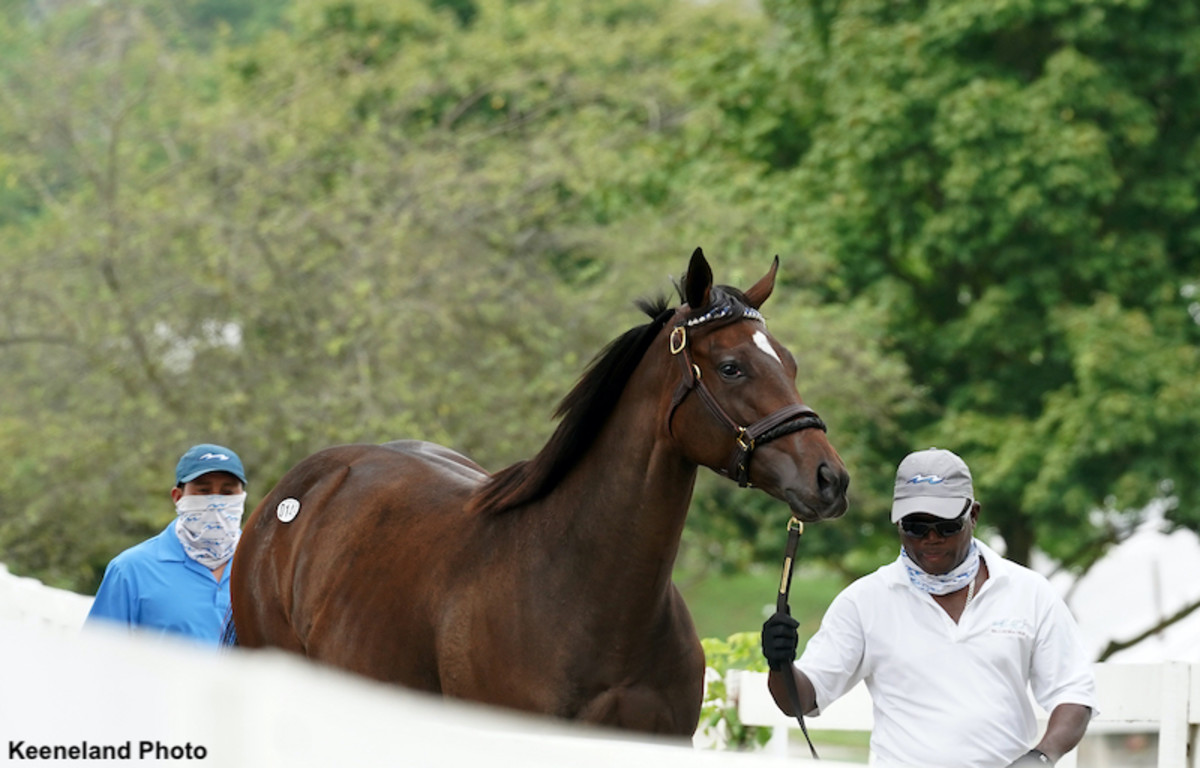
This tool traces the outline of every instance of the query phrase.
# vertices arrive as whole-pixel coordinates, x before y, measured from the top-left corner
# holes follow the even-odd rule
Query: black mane
[[[518,462],[494,474],[468,503],[468,510],[480,513],[498,514],[542,497],[555,487],[590,447],[614,408],[628,381],[653,341],[674,313],[665,298],[637,301],[637,306],[653,319],[650,323],[633,328],[608,344],[590,364],[574,388],[563,398],[554,415],[563,419],[545,446],[531,459]]]

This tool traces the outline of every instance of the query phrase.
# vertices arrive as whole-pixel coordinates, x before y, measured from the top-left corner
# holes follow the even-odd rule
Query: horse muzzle
[[[793,517],[803,522],[814,522],[837,518],[843,515],[848,509],[847,491],[849,483],[849,474],[839,460],[836,464],[831,462],[821,462],[817,467],[815,481],[784,487],[781,497],[790,507]]]

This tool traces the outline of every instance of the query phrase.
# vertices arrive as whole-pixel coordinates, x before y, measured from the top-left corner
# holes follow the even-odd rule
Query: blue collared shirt
[[[230,604],[230,585],[231,560],[227,565],[218,582],[209,569],[187,557],[175,531],[175,520],[159,534],[120,553],[108,565],[85,624],[107,622],[161,634],[185,636],[206,644],[219,645]]]

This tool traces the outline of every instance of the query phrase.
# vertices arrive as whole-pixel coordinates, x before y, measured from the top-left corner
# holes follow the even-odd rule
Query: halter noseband
[[[678,320],[673,326],[669,338],[670,351],[681,363],[683,376],[674,394],[668,416],[668,430],[672,422],[674,413],[690,391],[694,390],[717,419],[731,428],[735,434],[735,447],[727,467],[718,471],[736,480],[741,487],[749,487],[748,470],[753,451],[761,445],[788,434],[810,428],[817,428],[826,431],[826,426],[813,409],[800,403],[789,404],[748,426],[742,426],[723,409],[701,378],[701,371],[692,358],[687,335],[689,329],[711,323],[723,324],[742,319],[763,320],[761,313],[752,307],[742,307],[739,313],[731,304],[724,304],[696,317]]]

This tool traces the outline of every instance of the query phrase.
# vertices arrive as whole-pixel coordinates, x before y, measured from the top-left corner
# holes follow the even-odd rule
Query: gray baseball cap
[[[891,519],[894,524],[909,514],[924,513],[945,519],[953,519],[959,517],[967,506],[967,500],[974,500],[972,477],[967,464],[955,453],[944,449],[930,448],[911,453],[903,459],[897,470]]]

